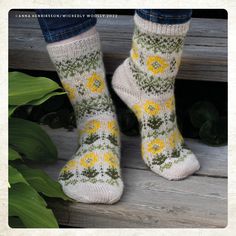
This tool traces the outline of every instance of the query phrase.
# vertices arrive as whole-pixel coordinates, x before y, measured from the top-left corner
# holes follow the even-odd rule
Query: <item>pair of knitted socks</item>
[[[119,129],[116,117],[114,106],[108,91],[106,81],[99,36],[96,30],[93,28],[75,38],[47,45],[47,49],[75,111],[77,123],[78,139],[78,148],[71,160],[66,163],[59,175],[59,181],[65,193],[74,200],[87,203],[102,203],[111,204],[119,200],[123,191],[123,182],[121,177],[120,160],[120,142]],[[189,176],[200,168],[198,160],[190,150],[184,145],[184,141],[177,127],[175,110],[174,87],[175,79],[180,63],[184,39],[189,27],[189,22],[175,25],[166,25],[154,23],[143,19],[137,15],[134,16],[135,25],[130,56],[118,67],[113,76],[112,83],[113,88],[118,95],[133,111],[139,120],[142,140],[142,158],[152,171],[169,180],[178,180]]]

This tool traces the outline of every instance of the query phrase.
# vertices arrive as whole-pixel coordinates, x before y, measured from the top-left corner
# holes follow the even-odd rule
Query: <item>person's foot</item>
[[[177,180],[182,179],[192,174],[200,168],[199,162],[195,156],[184,144],[184,140],[177,127],[176,118],[174,92],[174,82],[180,63],[183,45],[185,36],[189,27],[189,22],[177,25],[163,25],[151,22],[143,19],[135,14],[135,27],[130,55],[117,69],[114,74],[112,81],[112,86],[118,95],[135,113],[140,123],[142,143],[142,158],[152,171],[169,180]]]
[[[59,181],[66,195],[79,202],[90,203],[100,203],[111,204],[119,200],[123,191],[123,183],[121,178],[120,161],[120,143],[119,130],[113,104],[107,88],[100,44],[99,35],[94,29],[80,37],[69,41],[48,45],[47,49],[59,75],[64,88],[67,92],[74,109],[77,118],[78,140],[78,150],[72,158],[62,169],[59,175]]]

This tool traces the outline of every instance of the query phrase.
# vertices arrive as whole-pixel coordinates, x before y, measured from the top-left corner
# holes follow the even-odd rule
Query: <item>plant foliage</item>
[[[46,173],[41,170],[32,168],[27,165],[29,159],[32,162],[51,163],[57,161],[57,151],[55,146],[45,131],[37,123],[22,119],[13,117],[16,109],[20,106],[36,106],[41,104],[54,96],[66,93],[61,91],[61,87],[56,82],[44,77],[35,77],[19,72],[11,72],[9,75],[9,226],[14,227],[43,228],[57,228],[58,224],[52,210],[48,208],[44,196],[54,198],[60,198],[64,200],[70,200],[62,191],[60,185],[49,177]]]

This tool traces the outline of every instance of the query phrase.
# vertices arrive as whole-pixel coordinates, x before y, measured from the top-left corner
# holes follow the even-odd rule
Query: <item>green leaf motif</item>
[[[159,129],[160,127],[163,123],[162,119],[160,117],[152,116],[148,119],[147,124],[147,125],[153,129]]]
[[[161,52],[162,53],[170,53],[177,52],[177,53],[182,49],[184,41],[184,37],[183,36],[173,37],[162,35],[156,34],[158,35],[149,35],[140,31],[137,27],[135,27],[134,32],[134,39],[136,42],[136,43],[141,45],[142,47],[148,49],[146,50],[151,50],[155,53]]]
[[[155,158],[152,159],[152,165],[160,165],[164,163],[166,161],[167,157],[166,155],[160,154],[161,155],[156,155]]]
[[[73,177],[74,175],[72,172],[68,171],[63,171],[63,173],[61,173],[58,179],[59,180],[66,181]]]
[[[42,161],[48,163],[56,161],[57,157],[57,151],[55,146],[45,131],[37,124],[33,122],[17,118],[11,118],[9,121],[9,144],[18,152],[23,155],[23,157],[31,160],[38,161]]]
[[[118,146],[118,139],[115,135],[109,134],[107,138],[113,145]]]
[[[52,211],[46,207],[47,205],[41,196],[30,186],[23,183],[18,183],[13,185],[9,190],[9,217],[15,216],[19,217],[19,218],[27,228],[57,228],[59,227],[55,217]]]
[[[105,173],[113,179],[115,180],[119,178],[120,178],[120,176],[116,168],[110,167],[106,170],[106,172]]]
[[[98,140],[99,139],[99,135],[95,134],[90,134],[84,141],[83,143],[86,144],[91,144]]]
[[[96,169],[92,167],[93,168],[88,167],[88,168],[83,170],[81,173],[81,175],[85,176],[89,178],[93,178],[97,176],[99,173]]]
[[[70,76],[75,76],[76,73],[82,74],[89,71],[94,70],[98,67],[101,67],[102,65],[102,53],[99,51],[94,51],[94,52],[78,57],[71,59],[67,59],[54,62],[57,69],[57,70],[64,78],[68,78]]]
[[[104,112],[108,113],[116,111],[115,110],[112,99],[111,100],[110,96],[106,95],[98,95],[96,98],[92,97],[88,99],[82,99],[82,101],[76,104],[76,108],[75,111],[76,113],[76,117],[80,119],[86,116],[86,115],[103,114]]]

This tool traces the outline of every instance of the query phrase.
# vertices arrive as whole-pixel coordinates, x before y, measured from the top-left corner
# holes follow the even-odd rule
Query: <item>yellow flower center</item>
[[[101,86],[101,81],[100,81],[96,79],[94,82],[94,86],[98,88]]]
[[[159,113],[161,108],[159,104],[153,101],[151,101],[147,100],[144,105],[144,109],[147,114],[152,115],[150,116],[157,115]]]
[[[158,69],[161,65],[156,61],[155,60],[152,64],[153,68]]]
[[[147,59],[146,63],[147,67],[147,68],[151,73],[155,75],[161,73],[163,73],[166,69],[168,67],[168,63],[162,58],[158,56],[149,56]]]
[[[161,153],[163,150],[165,146],[163,141],[160,139],[156,139],[152,140],[148,145],[148,149],[147,147],[148,152],[149,152],[155,155]]]
[[[104,91],[105,85],[104,79],[101,77],[102,76],[96,73],[93,73],[88,79],[86,85],[86,86],[91,92],[98,93],[102,93]]]
[[[88,153],[83,156],[80,160],[80,165],[84,167],[85,168],[91,168],[98,162],[98,158],[97,154],[96,154],[92,152],[90,153]]]

